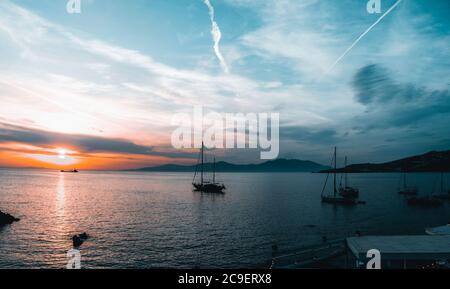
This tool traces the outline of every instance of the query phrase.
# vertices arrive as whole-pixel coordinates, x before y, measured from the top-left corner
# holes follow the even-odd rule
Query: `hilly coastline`
[[[319,164],[311,161],[290,159],[278,159],[276,160],[268,161],[258,164],[234,164],[226,162],[217,162],[215,165],[216,171],[223,172],[316,172],[329,169],[330,167]],[[169,164],[165,165],[152,167],[147,167],[134,170],[135,171],[160,172],[193,172],[197,169],[197,165],[184,165]],[[204,163],[204,171],[213,171],[214,164],[210,163]]]
[[[392,161],[378,164],[371,163],[355,164],[342,168],[337,169],[336,172],[358,173],[371,172],[400,172],[404,171],[409,172],[446,172],[450,171],[450,150],[445,151],[433,151],[420,155],[413,156]],[[327,169],[320,172],[324,173],[333,172],[333,169]]]

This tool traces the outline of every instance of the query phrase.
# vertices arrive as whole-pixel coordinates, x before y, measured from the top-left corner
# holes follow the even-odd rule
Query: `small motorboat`
[[[431,235],[450,235],[450,222],[446,225],[437,227],[427,228],[426,227],[426,231],[425,229],[426,234]]]

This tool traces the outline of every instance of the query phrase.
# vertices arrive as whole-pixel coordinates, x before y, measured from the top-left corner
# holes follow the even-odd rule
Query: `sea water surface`
[[[320,203],[320,193],[326,176],[322,174],[302,173],[232,173],[220,174],[220,179],[228,186],[225,195],[212,195],[193,192],[191,187],[192,173],[94,172],[82,172],[74,174],[43,170],[18,170],[0,169],[0,209],[22,219],[18,222],[0,229],[0,268],[65,268],[68,260],[66,253],[72,248],[71,235],[87,232],[91,236],[80,248],[83,268],[264,268],[270,263],[272,244],[277,244],[280,250],[290,250],[319,242],[324,235],[329,239],[348,237],[358,230],[365,234],[423,234],[425,227],[442,225],[450,221],[450,204],[446,203],[443,207],[431,209],[408,207],[404,198],[396,193],[401,176],[397,174],[353,174],[348,177],[353,185],[361,190],[361,199],[368,203],[354,207],[338,207]],[[418,186],[422,195],[428,195],[439,189],[439,174],[409,174],[410,184]],[[447,175],[444,183],[450,183]]]

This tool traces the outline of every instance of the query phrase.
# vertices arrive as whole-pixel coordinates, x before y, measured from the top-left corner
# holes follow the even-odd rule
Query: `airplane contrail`
[[[327,74],[333,70],[336,65],[340,62],[361,39],[367,34],[384,18],[394,9],[396,8],[396,6],[403,0],[399,0],[390,8],[374,23],[363,33],[355,40],[352,44],[333,64],[326,72],[325,74]]]
[[[215,20],[215,15],[214,8],[210,2],[210,0],[203,0],[204,4],[208,7],[210,19],[211,20],[212,28],[211,33],[213,37],[214,45],[214,50],[216,55],[219,60],[221,66],[225,73],[229,73],[229,69],[227,64],[220,50],[220,42],[222,35],[219,27],[216,21]]]

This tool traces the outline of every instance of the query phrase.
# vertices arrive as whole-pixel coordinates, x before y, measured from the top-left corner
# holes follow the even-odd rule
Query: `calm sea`
[[[272,244],[277,244],[281,252],[320,242],[322,237],[339,238],[348,236],[359,230],[364,234],[424,234],[424,227],[442,225],[450,221],[449,202],[440,208],[430,209],[407,207],[404,198],[396,193],[400,178],[399,174],[354,174],[349,177],[352,185],[361,189],[361,199],[368,203],[351,208],[321,204],[319,195],[326,175],[305,173],[238,173],[220,174],[220,178],[227,186],[226,195],[209,195],[191,191],[192,174],[186,173],[84,172],[70,174],[41,170],[4,170],[0,171],[0,209],[21,218],[21,221],[0,229],[0,268],[65,268],[67,261],[66,253],[71,247],[71,235],[86,232],[92,237],[81,246],[83,268],[243,268],[266,267],[271,257]],[[409,174],[410,183],[419,187],[421,195],[430,194],[439,188],[439,174]],[[449,183],[450,178],[446,175],[445,184]]]

